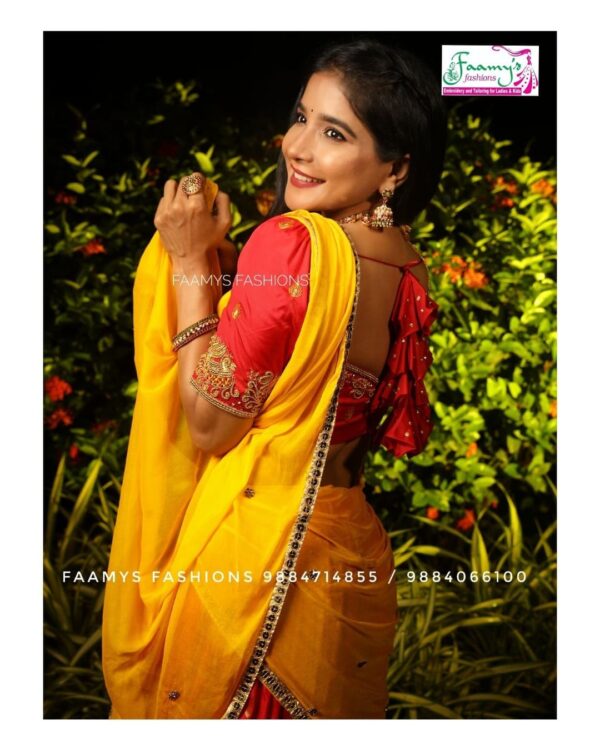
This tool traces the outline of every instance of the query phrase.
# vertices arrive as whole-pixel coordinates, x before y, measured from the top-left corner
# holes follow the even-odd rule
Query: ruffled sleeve
[[[425,448],[432,429],[431,410],[424,379],[432,361],[428,339],[432,325],[438,315],[439,307],[411,272],[405,272],[391,317],[392,333],[392,343],[382,378],[371,404],[370,413],[375,432],[373,443],[382,445],[397,457],[405,454],[410,457],[417,455]],[[391,406],[391,412],[381,426],[377,425],[383,414]]]
[[[215,405],[237,416],[248,418],[257,416],[290,358],[305,316],[309,296],[310,238],[307,228],[299,221],[276,215],[255,229],[239,256],[237,271],[227,306],[223,309],[218,326],[209,339],[209,347],[199,360],[190,382],[202,396]]]

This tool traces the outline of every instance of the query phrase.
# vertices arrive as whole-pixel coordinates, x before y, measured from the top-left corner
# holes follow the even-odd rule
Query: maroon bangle
[[[194,339],[216,329],[220,320],[218,314],[213,313],[191,325],[179,333],[172,339],[173,349],[174,352]]]

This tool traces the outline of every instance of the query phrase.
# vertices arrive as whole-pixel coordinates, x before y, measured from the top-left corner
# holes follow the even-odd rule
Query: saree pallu
[[[260,680],[294,718],[384,718],[387,701],[386,676],[396,623],[394,564],[390,541],[359,485],[349,489],[320,484],[334,423],[340,384],[350,345],[360,285],[359,266],[350,238],[336,222],[303,209],[276,217],[283,232],[290,217],[305,224],[311,235],[311,293],[303,325],[290,359],[248,432],[235,447],[220,457],[202,453],[193,445],[179,398],[177,359],[171,348],[177,322],[175,293],[170,278],[170,261],[156,232],[141,258],[134,285],[134,341],[138,389],[105,590],[102,635],[102,661],[106,686],[112,703],[110,718],[240,718],[256,680]],[[219,315],[228,303],[229,292],[219,300]]]

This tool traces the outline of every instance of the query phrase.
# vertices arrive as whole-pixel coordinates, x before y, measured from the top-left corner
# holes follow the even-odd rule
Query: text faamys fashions
[[[360,268],[352,242],[339,223],[301,208],[268,220],[256,229],[277,253],[277,239],[298,221],[308,229],[310,237],[310,295],[303,323],[288,363],[274,382],[249,432],[222,458],[203,453],[193,445],[179,397],[177,358],[170,343],[177,324],[176,303],[169,258],[156,232],[141,258],[133,290],[135,361],[139,384],[108,571],[139,569],[141,581],[119,581],[105,590],[102,636],[102,668],[112,705],[110,718],[239,719],[256,680],[262,682],[294,718],[384,718],[388,700],[386,679],[397,619],[394,561],[390,540],[359,485],[347,489],[321,484],[352,334],[360,286]],[[152,570],[178,571],[207,569],[252,571],[251,581],[153,581]],[[229,302],[230,291],[219,300],[218,313],[222,315]],[[320,576],[303,575],[318,570]]]

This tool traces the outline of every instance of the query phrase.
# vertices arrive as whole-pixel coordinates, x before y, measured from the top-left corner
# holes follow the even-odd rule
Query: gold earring
[[[393,211],[387,204],[388,199],[392,197],[394,193],[394,191],[390,189],[385,189],[381,191],[383,202],[374,209],[372,213],[372,218],[370,222],[370,226],[376,228],[386,228],[393,227]]]

